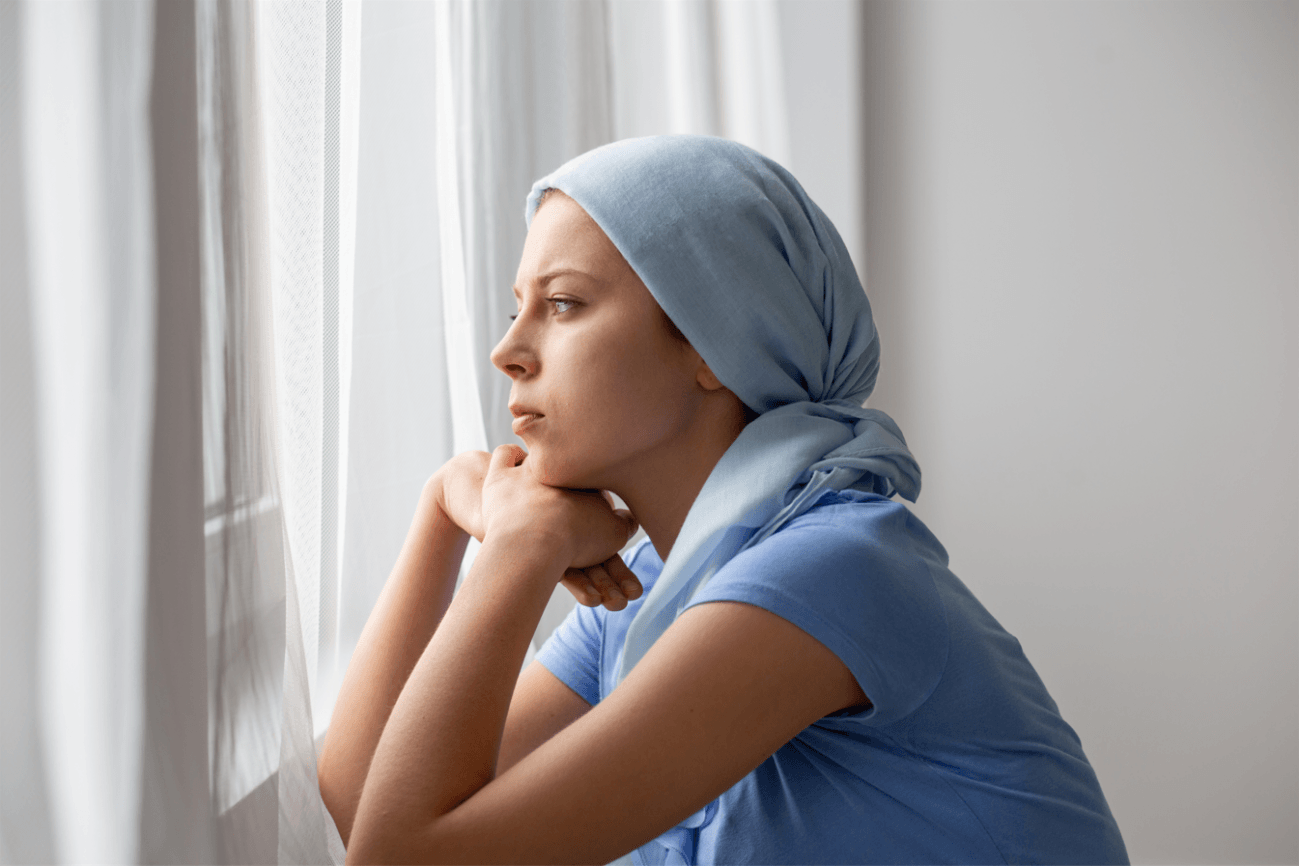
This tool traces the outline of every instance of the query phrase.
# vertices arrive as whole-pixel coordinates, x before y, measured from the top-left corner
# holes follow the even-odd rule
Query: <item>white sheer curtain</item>
[[[666,133],[691,133],[723,136],[746,144],[787,165],[790,161],[791,144],[786,99],[784,43],[781,37],[781,4],[774,0],[666,0],[657,3],[617,2],[609,3],[613,90],[614,130],[617,138]]]
[[[209,730],[213,805],[220,816],[216,841],[220,859],[238,862],[320,862],[341,859],[342,848],[316,789],[312,695],[318,693],[321,668],[335,665],[342,481],[346,476],[348,398],[354,221],[359,5],[343,2],[280,4],[206,1],[197,5],[199,146],[204,315],[204,498],[206,509]]]
[[[131,860],[136,856],[143,706],[143,632],[154,384],[154,238],[149,111],[153,16],[146,4],[71,2],[0,5],[0,305],[0,419],[0,548],[4,553],[0,624],[4,663],[0,667],[0,744],[4,781],[0,805],[0,852],[7,860]]]
[[[6,559],[0,609],[0,747],[6,780],[0,795],[0,859],[7,861],[340,862],[343,851],[315,786],[315,741],[328,722],[340,672],[397,553],[423,480],[456,451],[509,442],[508,383],[486,360],[513,312],[510,287],[523,239],[522,202],[531,180],[575,154],[623,135],[685,130],[730,135],[781,157],[788,151],[774,2],[625,4],[597,0],[269,3],[246,0],[0,2],[0,534]],[[537,633],[541,640],[572,604],[561,589]]]

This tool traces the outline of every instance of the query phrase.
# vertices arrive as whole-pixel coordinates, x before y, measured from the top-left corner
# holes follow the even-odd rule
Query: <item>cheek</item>
[[[652,354],[629,354],[618,358],[611,358],[593,371],[589,389],[584,389],[588,427],[582,434],[591,448],[605,452],[636,451],[649,447],[669,436],[679,427],[688,395],[683,388],[680,373]]]
[[[588,418],[593,427],[591,432],[597,435],[655,426],[671,416],[685,395],[682,373],[652,345],[646,345],[644,340],[628,340],[606,344],[604,351],[585,353],[566,379],[566,390],[578,414]]]
[[[680,423],[685,402],[684,373],[656,347],[642,340],[617,338],[575,345],[572,352],[552,355],[547,385],[550,404],[556,411],[557,423],[532,443],[535,478],[552,486],[593,486],[599,470],[651,448],[669,438]]]

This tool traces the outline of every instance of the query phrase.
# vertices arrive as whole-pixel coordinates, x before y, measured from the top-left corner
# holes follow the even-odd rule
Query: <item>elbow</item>
[[[352,843],[346,847],[345,866],[376,866],[380,864],[396,862],[390,853],[378,850],[370,842],[365,833],[354,835]]]
[[[354,843],[346,846],[345,866],[358,866],[358,864],[376,864],[380,862],[363,846]]]
[[[363,804],[355,803],[348,818],[348,836],[344,838],[347,865],[364,864],[371,865],[416,862],[405,849],[411,834],[396,826],[391,811],[380,808],[376,809],[372,803]]]
[[[371,822],[361,820],[354,827],[350,844],[347,845],[345,862],[350,866],[378,866],[384,864],[423,862],[431,862],[426,858],[417,858],[404,849],[403,841],[409,839],[409,834],[401,833],[392,828],[373,827]]]
[[[338,775],[322,754],[317,767],[317,781],[323,803],[333,820],[345,847],[349,847],[350,837],[356,810],[356,797],[348,796],[346,786],[339,780]]]
[[[386,864],[461,864],[471,862],[485,862],[481,846],[466,845],[467,839],[449,828],[442,817],[419,819],[409,815],[400,818],[380,808],[362,808],[357,812],[346,854],[346,864],[350,866]]]

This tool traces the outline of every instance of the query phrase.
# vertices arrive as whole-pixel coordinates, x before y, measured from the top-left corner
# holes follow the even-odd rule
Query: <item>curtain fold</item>
[[[148,115],[152,50],[152,7],[143,3],[70,2],[5,8],[6,145],[20,174],[4,207],[22,226],[5,240],[20,262],[4,282],[6,331],[28,330],[14,345],[17,366],[5,366],[4,445],[17,444],[3,493],[3,520],[31,533],[15,545],[24,573],[4,586],[5,627],[18,651],[3,665],[6,702],[11,678],[23,720],[5,743],[6,781],[0,807],[6,856],[84,860],[136,858],[143,678],[143,624],[148,522],[148,481],[152,425],[154,304],[152,183]],[[9,778],[10,765],[25,776],[18,784]]]
[[[156,276],[155,383],[149,498],[148,582],[146,586],[143,749],[140,768],[139,859],[142,863],[195,863],[215,861],[208,755],[208,700],[206,678],[194,674],[206,670],[202,443],[200,227],[197,138],[195,5],[190,1],[155,5],[151,115]]]
[[[342,419],[350,342],[350,274],[344,275],[344,232],[354,230],[354,196],[343,184],[356,176],[344,121],[355,124],[355,69],[359,16],[340,0],[321,4],[203,3],[200,17],[203,117],[201,144],[204,207],[205,385],[208,481],[208,565],[213,797],[223,819],[218,836],[224,859],[232,861],[339,862],[343,853],[317,788],[313,699],[334,675],[346,426]],[[352,93],[344,112],[344,81]]]
[[[40,682],[36,653],[43,572],[40,541],[41,477],[37,469],[39,442],[35,413],[37,394],[34,367],[26,206],[28,193],[23,160],[23,38],[24,6],[0,3],[0,548],[8,559],[0,593],[0,688],[7,698],[0,703],[0,763],[5,767],[6,784],[0,792],[0,862],[47,862],[54,858],[54,841],[44,763],[44,731],[40,721]]]
[[[206,590],[211,778],[213,805],[219,815],[227,812],[272,774],[278,764],[279,726],[275,722],[283,686],[285,605],[284,554],[276,480],[273,395],[274,353],[270,324],[268,207],[257,78],[254,7],[249,3],[206,0],[197,6],[200,195],[202,255]],[[236,860],[256,850],[260,834],[244,833],[244,843],[231,839],[222,859]]]
[[[779,0],[664,0],[656,3],[613,2],[608,5],[611,97],[614,136],[620,138],[666,133],[715,135],[737,140],[788,165],[791,151],[785,80],[784,46],[780,32]]]

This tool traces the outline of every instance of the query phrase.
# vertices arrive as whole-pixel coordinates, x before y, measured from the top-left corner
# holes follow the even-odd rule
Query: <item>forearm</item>
[[[563,559],[528,544],[495,545],[485,542],[468,577],[410,676],[379,741],[357,813],[349,859],[366,862],[400,858],[437,817],[446,814],[492,780],[510,700],[526,650],[551,591],[565,569]]]
[[[319,761],[318,774],[322,795],[346,844],[349,837],[371,761],[394,704],[449,605],[468,536],[449,520],[439,505],[436,479],[426,485],[398,560],[366,624],[345,675]]]

